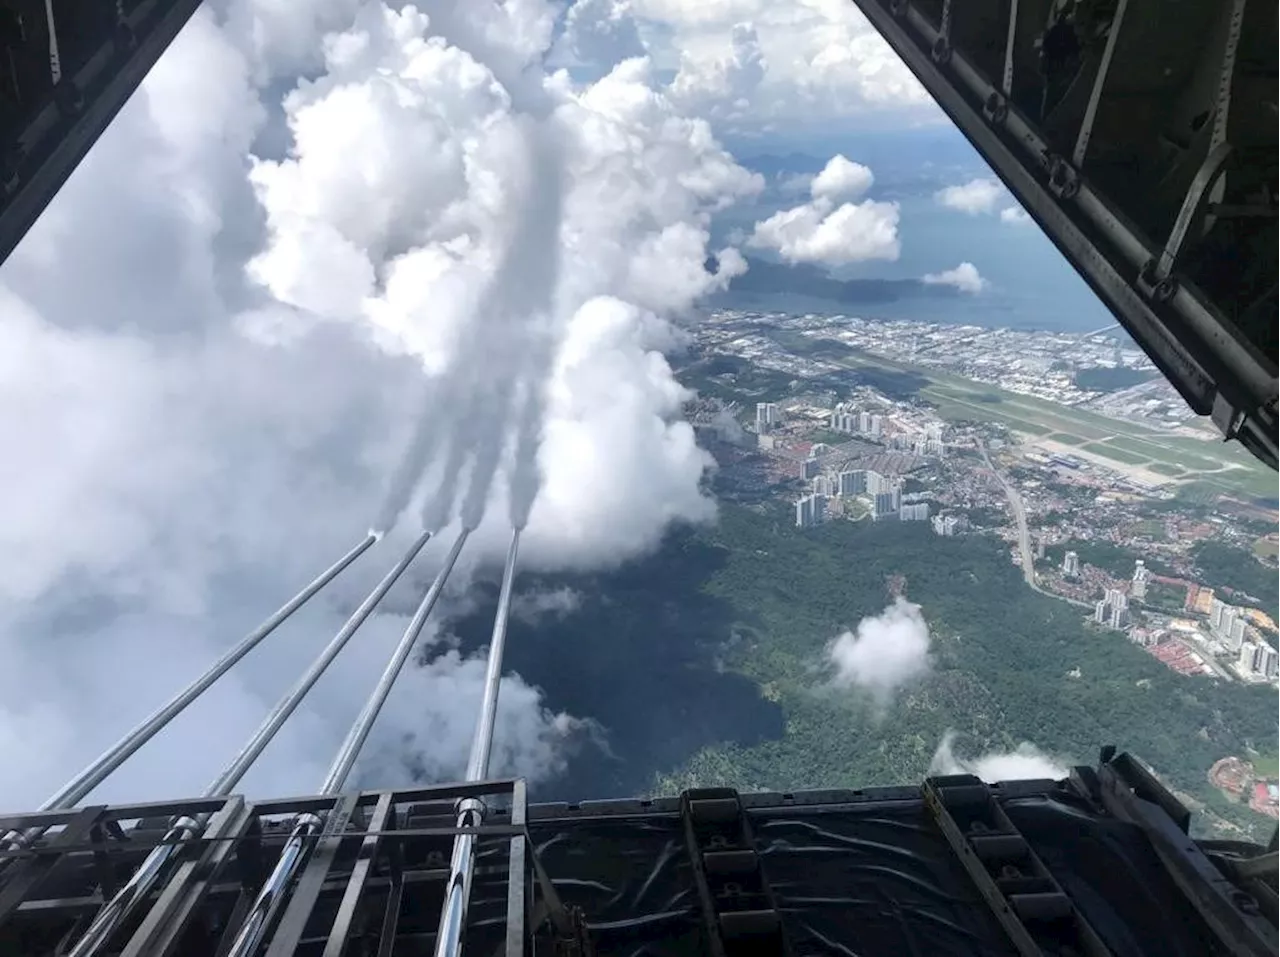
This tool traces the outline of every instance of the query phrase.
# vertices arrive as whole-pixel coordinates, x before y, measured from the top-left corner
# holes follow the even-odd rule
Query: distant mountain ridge
[[[882,304],[908,299],[953,300],[963,294],[951,286],[925,283],[918,279],[834,279],[815,266],[804,264],[790,266],[749,257],[747,273],[732,279],[726,292],[717,297],[732,299],[736,294],[749,296],[770,295],[802,295],[844,304]],[[714,271],[719,263],[713,255],[707,262],[707,269]]]

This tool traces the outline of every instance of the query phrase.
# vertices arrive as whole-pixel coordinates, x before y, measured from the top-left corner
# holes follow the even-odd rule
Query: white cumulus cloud
[[[925,274],[922,278],[923,283],[934,285],[944,285],[951,286],[964,293],[971,294],[978,294],[988,287],[988,281],[981,276],[975,266],[968,262],[963,262],[954,268],[936,273]]]
[[[857,203],[839,200],[860,196],[872,185],[874,177],[868,168],[837,154],[809,184],[811,198],[809,202],[776,213],[755,225],[746,245],[756,248],[773,250],[789,263],[815,263],[832,267],[868,260],[897,260],[901,248],[897,232],[899,209],[896,203],[867,200]]]
[[[513,513],[531,506],[522,567],[555,568],[618,562],[657,543],[665,523],[713,516],[699,483],[710,461],[678,414],[686,397],[661,353],[679,341],[667,319],[744,268],[736,250],[717,250],[722,272],[706,272],[711,214],[763,185],[717,144],[706,121],[681,115],[644,59],[627,60],[586,86],[541,70],[558,7],[535,0],[497,5],[442,2],[395,10],[373,0],[295,3],[231,0],[217,11],[201,8],[0,272],[0,435],[0,522],[10,535],[0,563],[0,790],[14,807],[35,803],[179,688],[361,536],[382,504],[400,521],[386,539],[125,766],[98,796],[154,798],[200,791],[428,518],[482,520],[465,553],[458,584],[503,554]],[[315,787],[451,538],[450,529],[433,543],[249,775],[247,790],[291,794]],[[456,775],[470,727],[478,659],[407,669],[375,733],[371,751]],[[538,690],[506,677],[494,773],[550,774],[573,719],[545,707]],[[377,784],[379,766],[365,762],[362,779]]]
[[[794,126],[817,125],[837,117],[848,117],[892,110],[912,121],[938,121],[941,115],[919,83],[854,5],[843,0],[799,0],[783,4],[761,0],[724,0],[710,3],[697,0],[631,0],[633,13],[655,59],[678,67],[677,87],[686,102],[702,104],[714,118],[747,133]],[[733,105],[749,97],[746,108]]]
[[[1010,225],[1025,225],[1032,221],[1028,213],[1020,207],[1016,206],[1010,206],[1002,209],[999,215],[1001,222]]]
[[[964,184],[947,186],[935,193],[935,200],[943,206],[972,215],[988,214],[994,212],[998,203],[1005,195],[1004,187],[994,179],[976,178]]]
[[[954,731],[947,731],[931,759],[929,774],[971,774],[988,783],[1011,780],[1062,779],[1070,773],[1069,766],[1045,753],[1029,742],[1021,742],[1010,752],[989,752],[972,759],[961,758],[955,754],[954,746],[957,735]]]
[[[561,40],[558,52],[564,52],[575,64],[591,64],[607,67],[626,59],[645,55],[646,49],[629,0],[577,0],[566,12]]]
[[[836,687],[863,689],[885,703],[897,690],[925,673],[930,665],[931,634],[918,606],[899,597],[880,614],[864,618],[854,631],[846,631],[831,641],[826,650],[827,658],[834,671],[832,682]]]
[[[841,154],[837,154],[829,161],[821,172],[815,177],[810,185],[811,194],[814,199],[824,198],[836,201],[858,198],[870,189],[874,181],[872,171],[867,167],[849,160]]]

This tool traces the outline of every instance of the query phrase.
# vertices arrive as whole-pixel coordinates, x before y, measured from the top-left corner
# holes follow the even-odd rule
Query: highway
[[[1065,597],[1043,589],[1037,583],[1026,516],[1025,507],[1018,492],[994,465],[982,440],[976,439],[978,449],[985,463],[1006,494],[1017,527],[1022,568],[1025,580],[1029,587],[1040,593],[1069,603],[1082,608],[1093,608],[1089,603]]]

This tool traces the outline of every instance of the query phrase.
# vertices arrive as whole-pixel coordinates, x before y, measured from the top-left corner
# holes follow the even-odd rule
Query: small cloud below
[[[1031,218],[1025,210],[1017,206],[1010,206],[1001,210],[999,216],[1001,222],[1010,225],[1023,225],[1031,223]]]
[[[930,763],[929,771],[931,775],[971,774],[988,783],[1013,780],[1062,779],[1070,773],[1067,766],[1029,742],[1021,742],[1014,750],[1007,752],[989,752],[973,759],[960,758],[953,750],[957,732],[949,730],[944,735]]]
[[[811,194],[814,199],[825,198],[833,201],[855,199],[861,196],[872,186],[874,179],[872,171],[867,167],[849,160],[841,154],[836,154],[812,181],[810,185]]]
[[[875,181],[871,170],[837,154],[807,184],[811,198],[809,202],[783,210],[756,224],[746,243],[749,247],[774,251],[789,264],[806,263],[835,267],[870,260],[897,260],[901,249],[898,235],[899,209],[896,203],[867,200],[860,203],[849,202],[867,191]],[[783,182],[784,191],[798,190],[802,181],[795,179]]]
[[[581,595],[570,588],[565,587],[553,590],[524,592],[513,596],[511,604],[511,614],[520,620],[530,623],[534,623],[545,617],[564,618],[579,608],[581,604]]]
[[[975,266],[968,261],[960,263],[957,267],[937,273],[930,273],[922,277],[923,282],[930,285],[946,285],[951,286],[964,293],[971,294],[979,294],[991,284],[982,277]]]
[[[827,647],[827,659],[834,669],[831,685],[843,689],[861,689],[869,692],[885,705],[897,690],[925,673],[930,665],[930,633],[919,606],[899,597],[880,614],[864,618],[854,631],[846,631],[831,641]]]
[[[993,213],[998,202],[1005,194],[1002,185],[993,179],[976,178],[964,184],[948,186],[935,193],[935,200],[943,206],[971,215],[981,215]]]

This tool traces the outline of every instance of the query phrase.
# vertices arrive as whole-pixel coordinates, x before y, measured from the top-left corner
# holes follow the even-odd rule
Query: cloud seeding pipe
[[[482,704],[465,777],[468,782],[484,780],[488,772],[512,590],[520,533],[517,527],[513,533],[505,565],[490,646]],[[474,834],[456,835],[451,857],[450,876],[437,933],[435,957],[457,957],[460,953],[474,869]],[[457,822],[459,828],[479,826],[483,820],[483,803],[473,798],[460,801]]]
[[[340,792],[368,736],[375,721],[440,595],[470,532],[469,528],[463,528],[409,624],[378,682],[339,750],[320,789],[322,795],[336,794]],[[289,838],[272,872],[263,885],[226,957],[252,957],[272,925],[294,873],[303,860],[308,843],[323,827],[323,816],[313,813],[297,815]]]
[[[240,752],[204,792],[204,797],[220,797],[228,795],[345,645],[407,568],[430,537],[430,532],[424,532],[366,598],[302,676],[270,712]],[[124,922],[140,901],[146,898],[169,862],[185,844],[203,831],[209,816],[202,814],[195,818],[184,816],[174,821],[169,830],[130,879],[102,909],[67,957],[91,957],[107,944],[114,931]]]
[[[204,692],[298,609],[343,571],[378,540],[378,536],[372,533],[327,569],[226,653],[201,676],[122,738],[42,804],[39,809],[43,811],[72,807],[96,787],[169,722]],[[27,841],[35,839],[44,830],[36,827],[22,837]],[[5,844],[18,836],[11,831],[0,843]]]
[[[228,794],[260,754],[352,636],[364,622],[417,555],[431,536],[431,532],[424,530],[404,555],[365,599],[295,685],[277,704],[237,756],[206,790],[206,796],[219,796]]]

